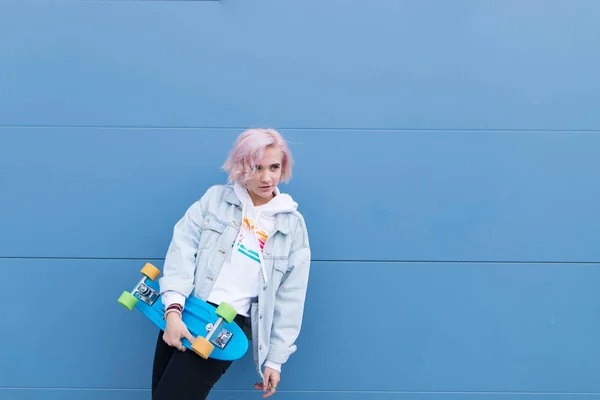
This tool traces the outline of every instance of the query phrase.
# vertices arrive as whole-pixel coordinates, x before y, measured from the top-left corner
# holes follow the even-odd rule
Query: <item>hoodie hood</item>
[[[235,182],[233,188],[236,195],[242,203],[245,209],[250,208],[255,208],[260,210],[260,215],[267,218],[275,216],[280,213],[286,213],[293,212],[297,210],[298,205],[289,194],[281,193],[277,187],[275,191],[276,196],[267,203],[257,207],[254,206],[249,194],[248,189],[237,182]]]

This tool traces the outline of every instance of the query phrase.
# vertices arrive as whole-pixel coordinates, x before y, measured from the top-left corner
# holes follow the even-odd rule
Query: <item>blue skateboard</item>
[[[192,344],[185,338],[181,339],[183,345],[205,359],[210,358],[233,361],[242,357],[248,349],[248,340],[244,332],[234,321],[237,314],[234,308],[225,303],[221,303],[218,308],[194,296],[188,296],[182,315],[182,319],[192,336],[196,338]],[[164,306],[156,280],[161,272],[151,263],[146,263],[141,270],[143,277],[134,287],[131,292],[124,291],[117,301],[131,312],[135,307],[159,328],[164,330],[166,325],[164,318]]]

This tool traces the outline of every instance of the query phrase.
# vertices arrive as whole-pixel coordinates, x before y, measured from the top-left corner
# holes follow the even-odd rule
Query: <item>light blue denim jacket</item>
[[[251,304],[250,325],[254,360],[258,374],[263,377],[262,366],[266,360],[283,365],[296,350],[295,342],[300,332],[309,275],[311,254],[306,226],[302,215],[297,211],[276,214],[275,231],[266,241],[263,252],[267,281],[261,276],[261,289],[257,299]],[[187,297],[191,294],[205,301],[237,236],[242,220],[242,205],[231,185],[214,185],[200,199],[192,204],[175,226],[172,240],[166,257],[160,284],[161,294],[172,289]]]

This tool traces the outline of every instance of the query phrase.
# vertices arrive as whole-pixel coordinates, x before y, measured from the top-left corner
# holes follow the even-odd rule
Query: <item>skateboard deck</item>
[[[195,339],[194,343],[190,343],[186,338],[182,338],[182,345],[204,358],[210,358],[233,361],[242,357],[248,349],[248,340],[244,332],[233,320],[236,314],[234,309],[222,303],[218,308],[194,296],[189,296],[186,300],[182,318],[191,334]],[[161,272],[150,263],[146,263],[141,272],[143,276],[131,292],[124,292],[119,298],[118,302],[130,311],[136,308],[160,329],[164,330],[166,325],[164,318],[164,305],[159,290],[159,285],[155,280]]]

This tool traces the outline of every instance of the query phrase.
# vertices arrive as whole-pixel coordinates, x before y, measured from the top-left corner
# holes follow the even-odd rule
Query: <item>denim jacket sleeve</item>
[[[270,338],[269,350],[266,360],[278,364],[284,364],[296,350],[295,342],[300,332],[304,309],[311,259],[311,254],[308,237],[303,219],[300,218],[294,233],[294,240],[288,260],[288,268],[275,295],[274,312],[273,321]]]
[[[177,292],[187,297],[190,295],[194,287],[194,280],[197,252],[200,235],[202,231],[202,221],[205,204],[210,192],[210,188],[202,198],[191,205],[181,219],[175,224],[172,239],[168,248],[163,269],[163,276],[160,280],[160,289],[161,293],[169,291]]]

